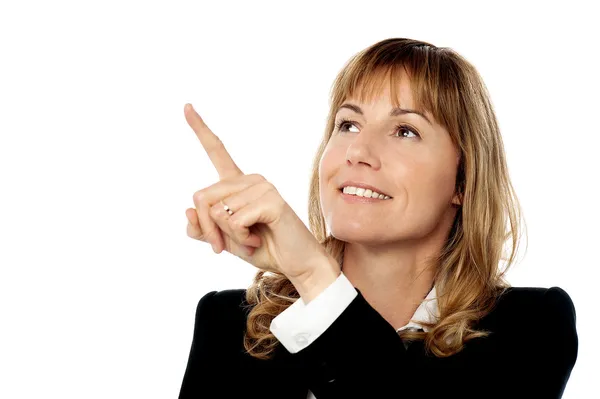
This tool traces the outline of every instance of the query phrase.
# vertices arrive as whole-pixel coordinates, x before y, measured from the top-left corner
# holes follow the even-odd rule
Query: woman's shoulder
[[[497,298],[495,306],[489,314],[481,319],[477,329],[482,329],[492,332],[491,341],[496,343],[502,348],[527,355],[530,360],[526,360],[531,366],[546,368],[553,373],[564,373],[555,377],[566,380],[576,360],[578,351],[578,335],[576,325],[576,315],[575,306],[569,294],[562,288],[555,285],[549,288],[533,287],[511,287],[503,291]]]
[[[557,286],[553,286],[549,288],[535,287],[508,287],[499,293],[492,309],[480,322],[480,327],[492,330],[512,330],[521,331],[525,329],[549,327],[558,333],[562,330],[564,334],[573,334],[575,330],[576,318],[575,307],[570,295],[562,288]]]
[[[507,288],[503,291],[500,291],[499,295],[500,299],[507,300],[535,300],[547,296],[554,298],[559,298],[564,301],[571,301],[570,296],[563,288],[557,286],[553,286],[549,288],[539,287],[518,287],[512,286]]]
[[[204,301],[205,302],[209,301],[217,306],[242,306],[246,304],[246,289],[225,289],[221,290],[213,290],[205,294],[200,298],[200,302]]]
[[[243,333],[245,329],[248,313],[245,298],[246,289],[226,289],[224,290],[212,290],[202,295],[197,304],[195,315],[195,328],[206,333],[205,339],[209,339],[214,341],[215,345],[227,343],[237,343],[224,345],[232,351],[231,356],[237,351]],[[194,334],[203,334],[194,332]]]
[[[244,318],[248,310],[248,304],[246,301],[246,289],[225,289],[223,290],[213,290],[201,296],[197,306],[196,317],[203,319],[210,318],[214,321],[225,322],[239,322]]]
[[[569,294],[562,288],[557,286],[553,286],[549,288],[535,287],[509,287],[504,290],[499,292],[496,302],[498,308],[515,310],[522,309],[523,311],[542,310],[547,310],[558,311],[562,313],[574,313],[575,310],[573,302]]]

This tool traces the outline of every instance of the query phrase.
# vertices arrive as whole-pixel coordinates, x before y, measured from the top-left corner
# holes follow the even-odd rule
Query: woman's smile
[[[380,203],[387,202],[392,200],[392,198],[386,199],[373,198],[360,196],[353,194],[345,194],[342,190],[338,189],[339,194],[346,202],[351,203],[365,203],[363,204],[372,203]]]

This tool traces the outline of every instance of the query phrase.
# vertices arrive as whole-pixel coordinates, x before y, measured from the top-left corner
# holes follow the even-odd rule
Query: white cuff
[[[273,319],[270,325],[270,330],[273,334],[290,353],[296,353],[316,340],[341,314],[358,294],[355,288],[342,271],[337,279],[320,294],[306,305],[301,297]]]

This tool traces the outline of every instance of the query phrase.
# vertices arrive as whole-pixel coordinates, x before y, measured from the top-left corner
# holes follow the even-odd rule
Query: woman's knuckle
[[[258,182],[266,180],[264,176],[260,174],[256,173],[254,173],[250,175],[252,179],[252,181],[254,181]]]
[[[269,191],[275,189],[275,187],[270,181],[266,180],[264,180],[261,184],[265,187],[267,191]]]
[[[206,193],[204,189],[197,191],[193,194],[193,199],[194,203],[202,203],[204,202],[206,197]]]
[[[272,200],[276,197],[273,197],[278,194],[278,191],[276,187],[271,183],[270,183],[266,186],[266,190],[265,194],[268,195],[267,199],[268,197],[271,201]]]

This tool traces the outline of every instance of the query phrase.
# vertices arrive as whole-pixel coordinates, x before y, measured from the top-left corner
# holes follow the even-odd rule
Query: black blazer
[[[575,308],[568,294],[559,287],[546,288],[512,287],[499,297],[493,311],[479,321],[477,327],[493,332],[490,336],[469,341],[461,352],[445,358],[425,355],[422,342],[413,342],[406,348],[395,330],[365,299],[357,288],[358,295],[329,328],[312,343],[294,355],[278,342],[273,360],[259,360],[244,353],[243,338],[248,310],[243,309],[245,289],[233,289],[209,292],[200,299],[195,313],[195,324],[190,354],[179,394],[180,399],[215,398],[306,399],[309,387],[318,399],[341,398],[560,398],[577,358],[578,344]]]

